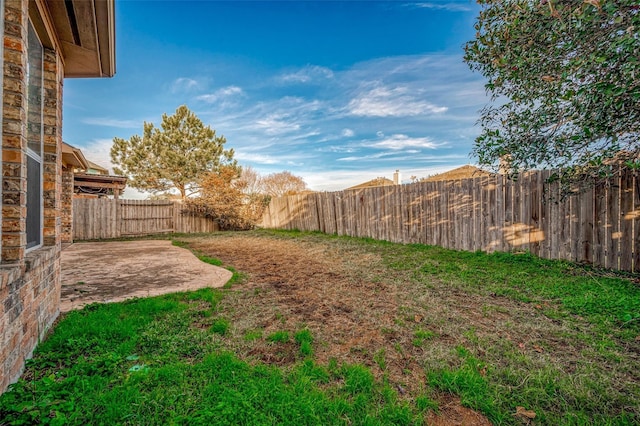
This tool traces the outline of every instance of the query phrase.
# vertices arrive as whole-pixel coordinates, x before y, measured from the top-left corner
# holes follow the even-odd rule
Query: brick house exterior
[[[68,176],[63,176],[62,161],[62,90],[64,77],[111,77],[115,71],[114,0],[0,0],[1,19],[0,29],[3,33],[2,58],[3,69],[2,100],[2,211],[0,220],[0,393],[20,377],[26,360],[59,314],[60,288],[60,259],[62,228],[62,201],[69,187]]]

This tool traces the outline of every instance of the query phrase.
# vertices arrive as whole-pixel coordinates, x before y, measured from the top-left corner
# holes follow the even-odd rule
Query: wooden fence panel
[[[173,212],[174,206],[172,201],[153,201],[149,202],[145,200],[118,200],[118,219],[120,227],[120,236],[128,236],[143,235],[157,233],[167,233],[173,231]]]
[[[137,236],[171,232],[189,233],[206,232],[214,232],[219,229],[216,223],[212,220],[183,212],[180,203],[170,201],[130,200],[119,200],[102,198],[90,199],[79,198],[73,200],[73,239],[78,240],[118,238],[129,236]],[[275,224],[272,214],[268,220]]]
[[[545,183],[547,175],[543,172],[537,175],[537,183],[539,194],[539,200],[537,205],[533,205],[532,208],[537,208],[538,214],[538,225],[541,231],[541,237],[538,241],[538,256],[545,258],[549,258],[549,243],[551,235],[551,230],[549,224],[549,205],[551,201],[548,191],[548,187]]]
[[[620,209],[619,216],[620,220],[619,261],[619,270],[633,270],[633,264],[632,260],[633,254],[633,200],[634,178],[632,170],[626,170],[621,173],[620,196]]]
[[[114,238],[118,237],[117,220],[117,204],[107,199],[89,199],[79,198],[73,200],[73,231],[74,239],[101,239]]]
[[[503,176],[488,176],[449,182],[427,182],[408,185],[371,188],[355,191],[302,195],[273,200],[266,210],[262,223],[267,227],[290,229],[294,228],[408,243],[416,242],[456,249],[495,251],[527,251],[544,258],[591,262],[595,265],[628,271],[639,271],[640,260],[640,185],[637,173],[625,170],[605,186],[597,186],[578,195],[561,198],[559,183],[547,183],[551,171],[521,173],[517,181],[512,181]]]
[[[630,239],[632,242],[632,265],[630,270],[634,272],[640,272],[640,176],[636,170],[633,179],[634,183],[632,192],[633,200],[632,206],[633,210],[631,214],[633,221],[633,234]]]
[[[606,267],[608,263],[607,251],[611,249],[608,246],[608,240],[611,236],[611,217],[608,217],[608,206],[610,193],[604,185],[594,190],[594,217],[595,223],[593,247],[593,260],[594,264],[602,265]]]
[[[522,204],[522,216],[521,216],[523,228],[522,243],[522,250],[527,251],[537,256],[542,253],[545,239],[548,235],[547,230],[543,228],[545,223],[542,214],[542,203],[544,203],[544,182],[540,174],[525,173],[519,187],[520,193],[520,201]]]
[[[571,257],[570,245],[571,239],[570,233],[571,223],[571,207],[570,205],[571,199],[565,197],[559,205],[560,227],[560,246],[557,258],[560,259],[570,259]]]

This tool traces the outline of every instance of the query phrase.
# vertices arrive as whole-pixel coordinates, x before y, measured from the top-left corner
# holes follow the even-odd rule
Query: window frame
[[[44,210],[43,187],[44,149],[44,45],[31,18],[28,20],[27,43],[27,70],[26,74],[27,86],[27,112],[26,117],[27,147],[26,151],[27,187],[26,202],[27,208],[25,229],[26,239],[25,253],[43,247],[43,224]],[[30,119],[32,113],[30,108],[32,101],[29,90],[32,77],[29,68],[34,65],[30,63],[32,50],[30,37],[31,38],[32,33],[40,48],[40,59],[39,63],[40,71],[40,80],[38,84],[39,94],[37,98],[39,101],[39,112],[39,123],[34,124],[39,126],[39,153],[33,150],[31,146],[32,142],[29,137],[29,133],[32,126]],[[33,190],[33,185],[37,185],[38,196],[37,205],[37,219],[33,221],[33,216],[30,216],[29,205],[29,195]],[[38,178],[35,184],[33,180],[29,178],[29,158],[38,164],[39,168],[37,175]],[[35,240],[29,242],[29,236],[34,234],[29,232],[32,222],[38,222]]]

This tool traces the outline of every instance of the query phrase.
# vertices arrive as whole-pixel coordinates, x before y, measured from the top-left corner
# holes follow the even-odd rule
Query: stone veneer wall
[[[61,208],[61,243],[73,243],[73,207],[74,185],[74,174],[73,170],[70,166],[69,168],[62,168]]]
[[[44,47],[44,126],[43,169],[43,247],[26,252],[26,128],[27,84],[26,77],[29,0],[5,0],[3,97],[2,156],[2,213],[0,278],[0,393],[7,389],[9,384],[17,380],[23,370],[25,360],[31,356],[35,347],[59,314],[60,284],[60,252],[61,218],[60,214],[61,170],[62,87],[63,71],[61,59],[57,51]]]

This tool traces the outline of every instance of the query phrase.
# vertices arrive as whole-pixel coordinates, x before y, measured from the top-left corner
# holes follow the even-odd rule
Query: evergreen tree
[[[129,178],[129,185],[140,190],[156,193],[177,189],[183,200],[199,190],[199,179],[206,173],[215,171],[223,165],[237,166],[233,156],[235,151],[223,149],[226,139],[222,136],[216,136],[216,131],[207,126],[186,106],[182,104],[173,115],[163,114],[160,128],[155,127],[153,123],[144,123],[142,136],[134,135],[129,139],[114,138],[110,154],[113,163],[119,165],[113,171]]]

